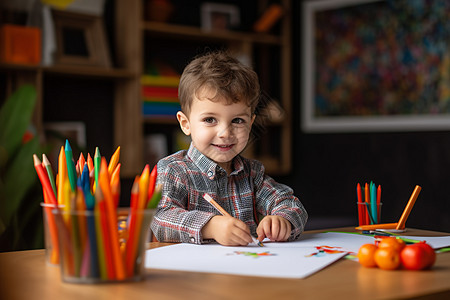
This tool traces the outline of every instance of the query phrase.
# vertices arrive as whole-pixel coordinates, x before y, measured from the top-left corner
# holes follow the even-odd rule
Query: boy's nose
[[[232,136],[233,136],[233,130],[232,126],[228,125],[224,125],[226,126],[221,126],[218,131],[218,137],[224,138],[228,138]]]

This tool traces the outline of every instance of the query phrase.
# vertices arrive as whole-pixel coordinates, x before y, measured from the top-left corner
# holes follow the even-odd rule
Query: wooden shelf
[[[224,30],[222,31],[217,30],[215,31],[205,31],[200,28],[191,26],[178,25],[166,23],[147,21],[143,21],[141,26],[144,31],[153,35],[159,35],[168,38],[189,39],[195,38],[201,40],[206,40],[228,42],[240,42],[255,43],[271,45],[281,45],[283,41],[279,36],[266,34],[248,33]]]
[[[84,66],[76,66],[78,65],[70,66],[71,65],[63,66],[48,66],[30,65],[12,64],[0,63],[0,69],[11,71],[25,71],[44,72],[42,73],[80,76],[87,78],[113,78],[121,79],[132,78],[136,75],[126,69],[112,68],[107,68]]]

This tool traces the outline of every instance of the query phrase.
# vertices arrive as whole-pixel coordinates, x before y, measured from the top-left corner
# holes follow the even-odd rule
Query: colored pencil
[[[377,223],[380,223],[381,221],[381,185],[378,185],[377,192]]]
[[[368,183],[365,183],[364,191],[365,193],[365,201],[366,203],[370,203],[370,192],[369,188]],[[367,210],[367,206],[366,204],[365,215],[365,220],[366,224],[370,224],[370,219],[369,214],[371,213]]]
[[[136,176],[134,182],[132,186],[130,204],[130,212],[128,218],[128,241],[127,239],[125,254],[126,252],[126,266],[127,276],[131,277],[134,272],[135,261],[134,258],[135,249],[134,247],[135,243],[136,223],[136,214],[138,209],[139,187],[139,176]]]
[[[120,145],[116,150],[112,156],[108,166],[108,170],[109,176],[111,176],[115,169],[119,161],[120,153]]]
[[[205,193],[203,196],[206,201],[208,202],[220,212],[223,216],[227,216],[232,217],[229,213],[218,204],[209,194]],[[254,237],[251,235],[250,235],[254,243],[259,246],[262,247],[264,246],[262,242],[258,240]]]
[[[68,179],[67,170],[67,166],[66,162],[65,151],[63,146],[61,146],[61,147],[58,159],[58,174],[57,183],[58,181],[57,190],[57,194],[58,202],[60,205],[64,204],[64,198],[65,198],[64,194],[64,190],[63,188],[65,180]]]
[[[371,201],[370,203],[371,207],[372,221],[375,225],[376,224],[378,219],[377,214],[377,209],[376,192],[376,188],[375,183],[371,182],[371,189],[370,187],[371,195]]]
[[[419,194],[421,190],[421,187],[417,185],[416,186],[411,195],[406,207],[405,208],[398,223],[396,228],[397,230],[404,229],[406,221],[412,209]]]
[[[72,191],[76,191],[76,178],[77,178],[73,157],[72,149],[68,140],[66,140],[65,149],[66,160],[67,166],[67,171],[69,179],[70,184]]]
[[[55,195],[51,186],[50,180],[48,178],[47,173],[44,169],[41,162],[37,156],[37,155],[33,154],[34,166],[38,176],[41,182],[41,184],[45,193],[47,193],[47,196],[51,204],[57,205],[57,201]]]
[[[54,177],[52,168],[50,163],[46,155],[45,154],[41,155],[43,156],[42,163],[47,172],[48,177],[54,193],[56,198],[57,195],[56,191],[57,191]]]
[[[360,183],[357,183],[357,187],[356,191],[357,195],[357,202],[358,218],[358,222],[359,226],[362,225],[363,225],[363,219],[364,217],[363,212],[363,208],[365,208],[361,205],[362,197],[361,188]]]
[[[101,155],[98,147],[96,147],[94,157],[94,167],[95,177],[95,181],[93,189],[94,193],[96,188],[99,184],[98,179],[99,181],[99,176],[101,164]]]
[[[120,280],[125,279],[125,271],[123,261],[121,257],[119,239],[118,235],[116,206],[115,205],[111,190],[110,181],[106,160],[103,156],[101,163],[100,173],[99,178],[99,182],[101,190],[102,190],[105,202],[107,216],[110,241],[111,241],[110,245],[112,249],[112,253],[114,264],[115,273],[116,277]]]

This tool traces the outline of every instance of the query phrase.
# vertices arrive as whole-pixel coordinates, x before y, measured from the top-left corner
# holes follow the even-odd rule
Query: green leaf
[[[39,148],[39,144],[37,138],[35,137],[20,147],[9,164],[9,168],[6,171],[3,184],[3,191],[2,200],[0,203],[0,216],[3,222],[7,226],[18,209],[25,200],[26,202],[25,196],[28,190],[39,180],[34,167],[32,155],[38,152]]]
[[[30,85],[23,85],[7,99],[0,111],[0,149],[1,154],[0,157],[0,167],[4,167],[11,156],[13,156],[15,151],[20,147],[23,136],[27,129],[30,123],[36,102],[36,92],[34,87]]]

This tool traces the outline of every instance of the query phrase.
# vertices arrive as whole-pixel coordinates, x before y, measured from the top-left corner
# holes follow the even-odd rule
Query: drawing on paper
[[[314,257],[312,256],[321,257],[325,256],[328,254],[347,253],[349,251],[342,250],[342,247],[335,247],[329,246],[323,245],[325,246],[316,246],[317,251],[307,255],[304,256],[307,257]]]
[[[268,251],[259,253],[255,252],[243,251],[235,251],[232,253],[226,255],[241,255],[250,257],[257,258],[265,256],[276,256],[276,254],[272,253],[271,253]]]

